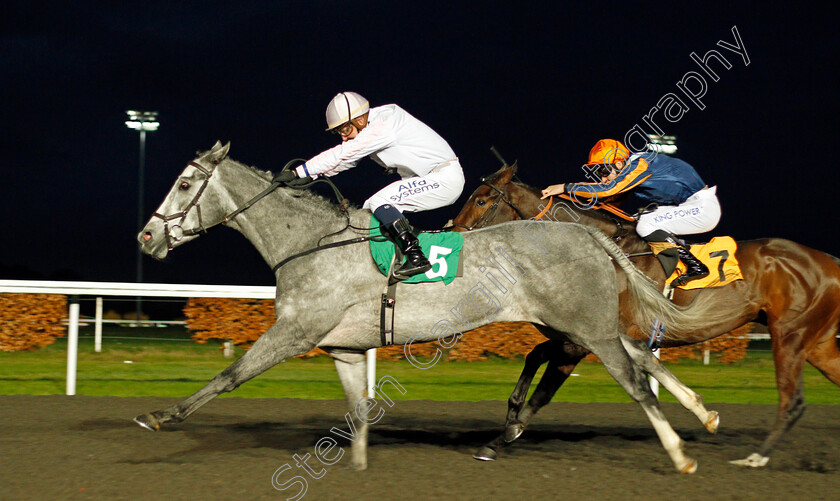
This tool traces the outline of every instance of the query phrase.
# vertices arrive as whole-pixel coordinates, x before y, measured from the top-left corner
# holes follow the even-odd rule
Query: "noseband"
[[[199,200],[207,186],[213,173],[214,169],[208,169],[193,160],[188,165],[192,166],[206,175],[202,184],[193,198],[183,210],[169,215],[163,215],[157,212],[152,213],[152,217],[158,218],[162,220],[164,224],[164,233],[168,249],[172,250],[175,243],[187,236],[206,233],[207,228],[204,228],[202,220]],[[182,225],[192,208],[196,208],[199,223],[197,229],[191,229],[183,230]],[[170,227],[170,221],[181,219]]]

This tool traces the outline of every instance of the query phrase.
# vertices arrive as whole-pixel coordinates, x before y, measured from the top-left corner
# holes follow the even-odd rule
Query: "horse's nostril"
[[[147,242],[151,240],[152,238],[152,234],[149,232],[144,232],[142,236],[143,240]]]

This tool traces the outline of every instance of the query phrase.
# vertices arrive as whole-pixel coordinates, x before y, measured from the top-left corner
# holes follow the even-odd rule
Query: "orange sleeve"
[[[644,175],[647,171],[648,163],[643,159],[639,159],[636,166],[631,170],[629,170],[624,174],[619,175],[612,183],[575,183],[566,185],[566,192],[571,196],[587,198],[603,198],[613,196],[631,190],[649,178],[651,174]]]

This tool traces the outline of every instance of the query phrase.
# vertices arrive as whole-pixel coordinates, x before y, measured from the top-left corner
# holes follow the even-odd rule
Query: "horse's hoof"
[[[680,471],[681,474],[692,474],[696,472],[697,468],[697,461],[695,460],[690,460],[689,463],[684,466]]]
[[[766,465],[769,461],[769,457],[762,456],[757,453],[752,453],[751,455],[744,459],[728,461],[731,463],[739,466],[754,467],[762,467]]]
[[[474,459],[482,461],[492,461],[496,460],[498,456],[496,451],[490,448],[491,447],[484,446],[475,453],[473,457]]]
[[[137,416],[133,419],[137,424],[146,429],[152,431],[159,431],[160,427],[160,423],[155,417],[150,414],[145,414]]]
[[[709,418],[704,425],[708,432],[712,434],[715,434],[718,428],[720,419],[718,412],[714,411],[710,411],[710,415]]]
[[[510,443],[514,441],[521,436],[525,428],[524,424],[518,423],[507,426],[504,433],[504,439],[506,443]]]

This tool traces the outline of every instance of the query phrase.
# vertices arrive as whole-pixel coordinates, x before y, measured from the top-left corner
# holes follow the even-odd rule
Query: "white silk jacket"
[[[396,169],[402,178],[427,175],[434,169],[444,163],[455,159],[456,155],[447,142],[431,128],[395,104],[391,104],[369,109],[368,125],[353,139],[348,140],[315,156],[299,167],[297,172],[299,176],[332,176],[355,166],[360,159],[369,156],[383,167]]]

